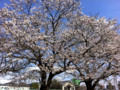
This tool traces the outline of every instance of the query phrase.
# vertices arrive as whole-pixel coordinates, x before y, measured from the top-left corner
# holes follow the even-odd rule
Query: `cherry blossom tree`
[[[67,25],[70,20],[74,18],[77,13],[81,13],[80,10],[80,4],[79,0],[10,0],[12,4],[4,6],[0,11],[0,28],[1,32],[5,38],[0,46],[0,52],[3,59],[1,59],[1,72],[14,75],[17,78],[22,80],[28,77],[29,76],[29,78],[33,76],[39,76],[39,80],[41,85],[40,90],[49,90],[50,85],[53,78],[55,76],[61,73],[70,68],[71,61],[69,61],[67,54],[68,52],[69,54],[69,48],[74,45],[74,42],[67,43],[69,42],[65,41],[63,36],[61,36],[65,33],[64,31],[69,28],[68,27]],[[35,70],[30,70],[32,71],[27,70],[31,67],[36,67],[39,69]],[[30,75],[31,73],[34,75]]]
[[[69,74],[71,74],[77,78],[81,80],[80,81],[85,83],[87,88],[87,90],[94,90],[100,80],[104,79],[112,75],[118,74],[120,70],[120,34],[118,33],[119,27],[119,26],[115,20],[107,20],[106,18],[102,17],[103,18],[95,17],[90,17],[85,15],[81,16],[77,15],[75,19],[70,21],[68,33],[63,36],[67,37],[66,36],[68,37],[66,40],[70,41],[69,40],[69,36],[70,37],[73,37],[73,41],[76,41],[75,45],[70,49],[70,55],[69,59],[73,64],[75,68],[75,71],[71,73]]]
[[[67,70],[73,69],[77,72],[71,73],[71,74],[77,77],[86,84],[88,90],[93,90],[100,80],[108,77],[119,72],[120,60],[119,53],[120,55],[120,36],[117,31],[118,27],[115,20],[108,20],[104,18],[94,17],[90,17],[85,15],[81,13],[80,4],[80,0],[11,0],[11,4],[5,7],[0,10],[0,32],[2,36],[0,38],[2,43],[0,46],[1,62],[0,72],[14,75],[18,79],[24,80],[28,78],[31,79],[39,80],[41,85],[40,90],[49,90],[52,79],[57,75]],[[32,69],[36,67],[38,69]]]

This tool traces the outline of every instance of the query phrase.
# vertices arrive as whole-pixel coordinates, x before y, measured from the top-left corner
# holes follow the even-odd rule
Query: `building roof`
[[[65,83],[69,83],[74,84],[70,81],[60,81],[60,84],[64,85]]]

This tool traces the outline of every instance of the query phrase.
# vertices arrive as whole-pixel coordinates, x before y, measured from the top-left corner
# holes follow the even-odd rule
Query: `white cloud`
[[[8,80],[4,77],[0,77],[0,84],[3,84],[11,82],[9,81],[11,80]]]
[[[74,77],[65,73],[62,73],[54,77],[56,80],[61,81],[68,81],[72,79]]]
[[[63,77],[59,76],[58,75],[55,79],[59,81],[63,81],[64,80]]]
[[[38,70],[40,70],[39,67],[35,66],[36,67],[31,67],[27,68],[27,71]]]

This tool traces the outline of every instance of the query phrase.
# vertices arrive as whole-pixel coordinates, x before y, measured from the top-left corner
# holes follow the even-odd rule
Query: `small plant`
[[[30,87],[31,90],[35,89],[39,89],[39,83],[32,83]]]

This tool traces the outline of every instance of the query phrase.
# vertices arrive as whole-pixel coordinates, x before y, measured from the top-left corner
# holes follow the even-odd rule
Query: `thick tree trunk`
[[[92,85],[92,80],[90,79],[85,82],[87,90],[95,90],[95,86]]]
[[[46,84],[44,85],[42,84],[40,88],[40,90],[49,90],[50,88],[50,86],[52,79],[48,81],[47,84],[46,86]]]
[[[46,85],[41,85],[40,90],[50,90],[48,89],[51,88]]]
[[[95,90],[95,88],[93,86],[87,85],[86,84],[87,90]]]
[[[52,78],[55,76],[51,73],[49,73],[48,81],[47,79],[46,81],[47,76],[46,78],[46,73],[44,72],[42,72],[41,83],[41,85],[40,90],[49,90],[50,89],[50,85],[52,81]]]
[[[41,84],[40,82],[41,85],[40,90],[47,90],[46,79],[47,78],[46,73],[47,72],[43,71],[41,73]]]

